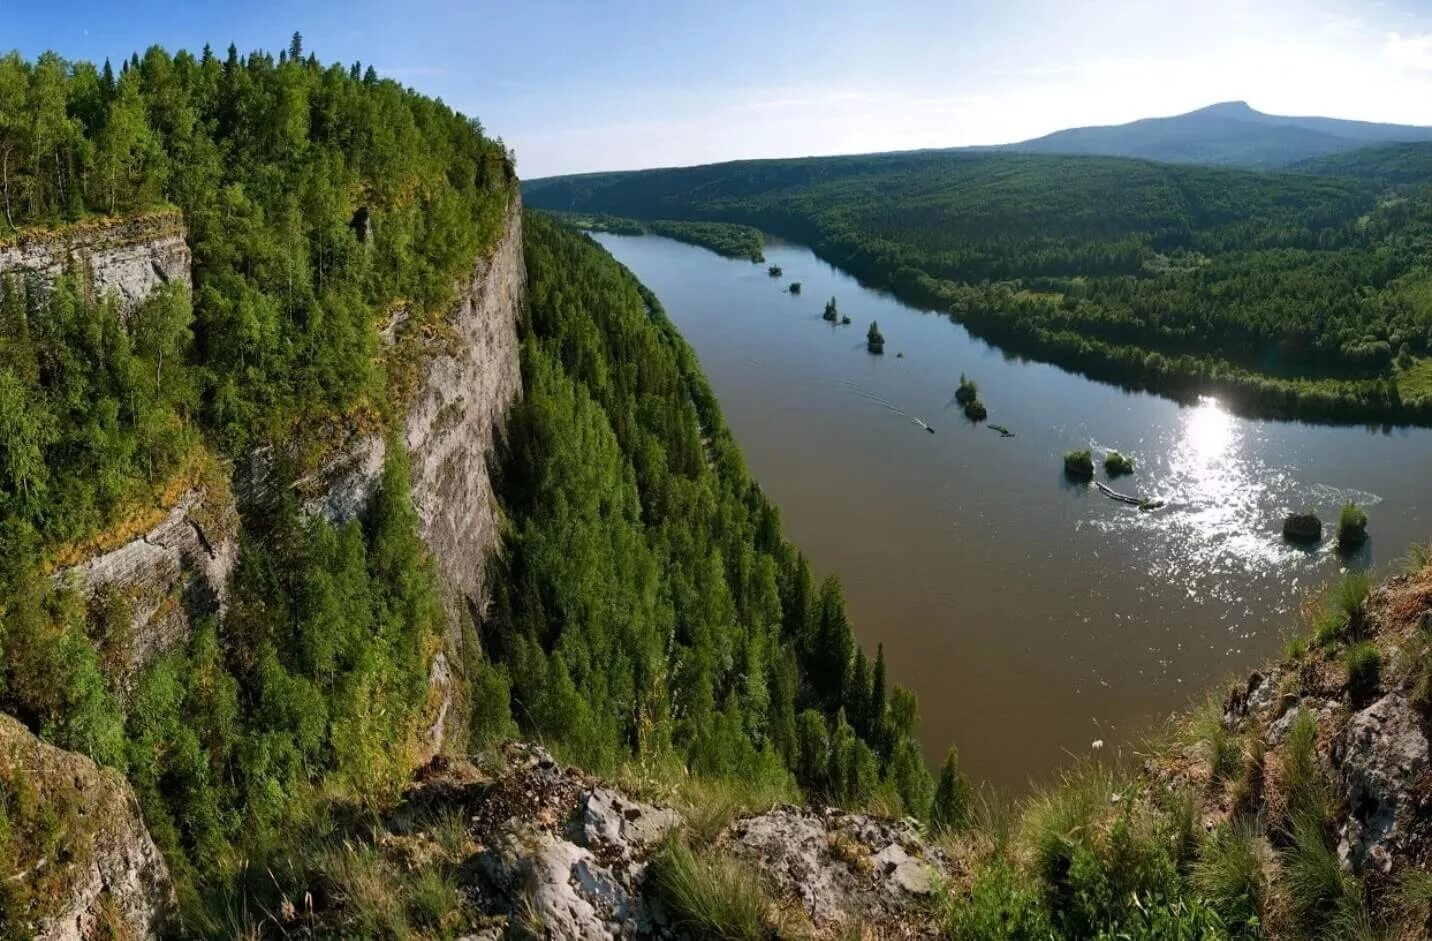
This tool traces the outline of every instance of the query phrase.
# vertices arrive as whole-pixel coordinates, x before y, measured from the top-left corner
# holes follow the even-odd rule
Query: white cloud
[[[1388,34],[1384,46],[1384,53],[1389,60],[1404,67],[1421,70],[1432,70],[1432,33],[1404,37],[1395,32]]]

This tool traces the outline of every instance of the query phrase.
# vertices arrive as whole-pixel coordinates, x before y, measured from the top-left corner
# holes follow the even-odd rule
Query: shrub
[[[1134,470],[1134,463],[1132,459],[1123,455],[1119,451],[1115,450],[1109,452],[1104,461],[1104,466],[1107,474],[1111,477],[1127,474],[1132,474]]]
[[[1339,546],[1343,548],[1355,548],[1367,540],[1366,528],[1369,520],[1366,513],[1360,506],[1350,502],[1343,506],[1340,512],[1337,534]]]
[[[959,382],[955,395],[957,402],[962,405],[975,401],[978,397],[978,387],[975,381],[968,378],[962,373]]]
[[[1349,693],[1354,702],[1365,701],[1376,691],[1381,675],[1381,654],[1376,644],[1371,641],[1365,640],[1351,646],[1344,655],[1344,664],[1347,674],[1347,682]]]
[[[1068,451],[1064,457],[1064,466],[1066,473],[1072,476],[1084,478],[1092,477],[1094,472],[1094,465],[1090,449],[1086,448]]]
[[[988,416],[988,412],[984,404],[976,399],[965,403],[964,408],[964,413],[966,417],[973,421],[984,421]]]

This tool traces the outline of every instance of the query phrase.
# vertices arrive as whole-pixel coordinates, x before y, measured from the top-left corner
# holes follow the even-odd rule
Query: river
[[[600,234],[595,238],[655,292],[696,353],[756,479],[780,509],[786,533],[805,551],[817,573],[840,576],[857,636],[870,653],[883,642],[891,678],[919,693],[922,739],[934,763],[953,742],[970,777],[1016,792],[1104,742],[1105,755],[1130,750],[1151,725],[1219,682],[1276,655],[1308,594],[1350,565],[1388,572],[1412,543],[1432,537],[1432,430],[1321,426],[1236,418],[1210,399],[1189,407],[1004,354],[944,317],[918,311],[832,267],[798,244],[769,243],[766,264],[782,266],[781,279],[754,265],[661,237]],[[1061,455],[1074,447],[1115,448],[1134,458],[1137,472],[1110,483],[1120,490],[1167,500],[1164,508],[1146,513],[1065,478]],[[1368,507],[1371,539],[1355,557],[1343,558],[1330,546],[1338,508],[1350,499]],[[1286,511],[1314,507],[1326,523],[1324,546],[1308,551],[1284,544],[1279,531]],[[966,420],[953,398],[961,372],[976,380],[991,422],[1009,427],[1013,438]],[[867,354],[864,335],[876,319],[886,340],[884,356]],[[820,318],[831,296],[853,324],[835,327]]]

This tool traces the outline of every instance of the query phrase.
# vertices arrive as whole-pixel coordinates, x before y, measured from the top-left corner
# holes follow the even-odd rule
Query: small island
[[[848,315],[841,315],[840,322],[839,320],[840,325],[850,325],[852,321]]]
[[[824,320],[834,323],[839,321],[840,317],[837,305],[836,299],[833,296],[824,306],[823,317]]]
[[[770,277],[777,278],[781,277],[783,273],[781,266],[777,265],[768,266],[768,274]]]
[[[972,421],[978,422],[985,420],[988,416],[988,412],[985,406],[977,399],[972,399],[964,404],[964,414]]]
[[[1368,518],[1365,511],[1355,503],[1349,502],[1340,510],[1337,538],[1339,548],[1346,550],[1354,549],[1362,545],[1367,540],[1367,531]]]
[[[1064,467],[1066,474],[1072,477],[1086,480],[1092,478],[1094,474],[1094,464],[1090,448],[1070,450],[1064,457]]]
[[[793,295],[800,295],[801,291],[801,282],[790,282],[788,289],[789,293]]]
[[[965,405],[977,400],[978,396],[978,389],[977,384],[962,373],[959,380],[959,384],[955,393],[955,398],[958,403]]]
[[[1316,514],[1311,512],[1291,513],[1285,518],[1282,531],[1284,538],[1290,541],[1303,543],[1318,542],[1322,535],[1322,522]]]
[[[1105,471],[1111,478],[1134,473],[1134,464],[1133,459],[1116,450],[1111,450],[1107,455],[1104,462]]]
[[[867,333],[867,350],[872,354],[878,355],[883,354],[884,348],[884,339],[878,327],[878,322],[872,321]]]

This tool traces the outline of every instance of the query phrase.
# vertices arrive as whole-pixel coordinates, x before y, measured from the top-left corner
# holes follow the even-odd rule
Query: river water
[[[954,742],[971,777],[1017,792],[1103,741],[1106,753],[1130,749],[1151,725],[1219,682],[1276,654],[1308,594],[1349,566],[1389,571],[1412,543],[1432,537],[1432,430],[1321,426],[1235,418],[1210,399],[1188,407],[1003,354],[944,317],[912,309],[885,293],[868,289],[797,244],[768,244],[766,263],[784,268],[780,279],[758,266],[661,237],[600,235],[595,237],[655,292],[698,356],[754,475],[781,510],[785,531],[806,553],[819,575],[839,575],[859,641],[870,651],[884,643],[891,679],[917,691],[921,707],[921,737],[933,762]],[[1065,478],[1061,455],[1074,447],[1115,448],[1136,459],[1136,473],[1110,482],[1118,490],[1167,500],[1164,508],[1146,513]],[[1330,545],[1339,506],[1352,499],[1368,507],[1371,540],[1355,557],[1343,558]],[[1325,544],[1313,551],[1288,546],[1279,533],[1286,511],[1315,508],[1325,521]],[[966,420],[953,398],[962,371],[977,381],[991,422],[1007,426],[1013,438]],[[876,319],[886,340],[883,357],[866,353],[865,334]],[[820,318],[831,296],[854,323],[835,327]]]

